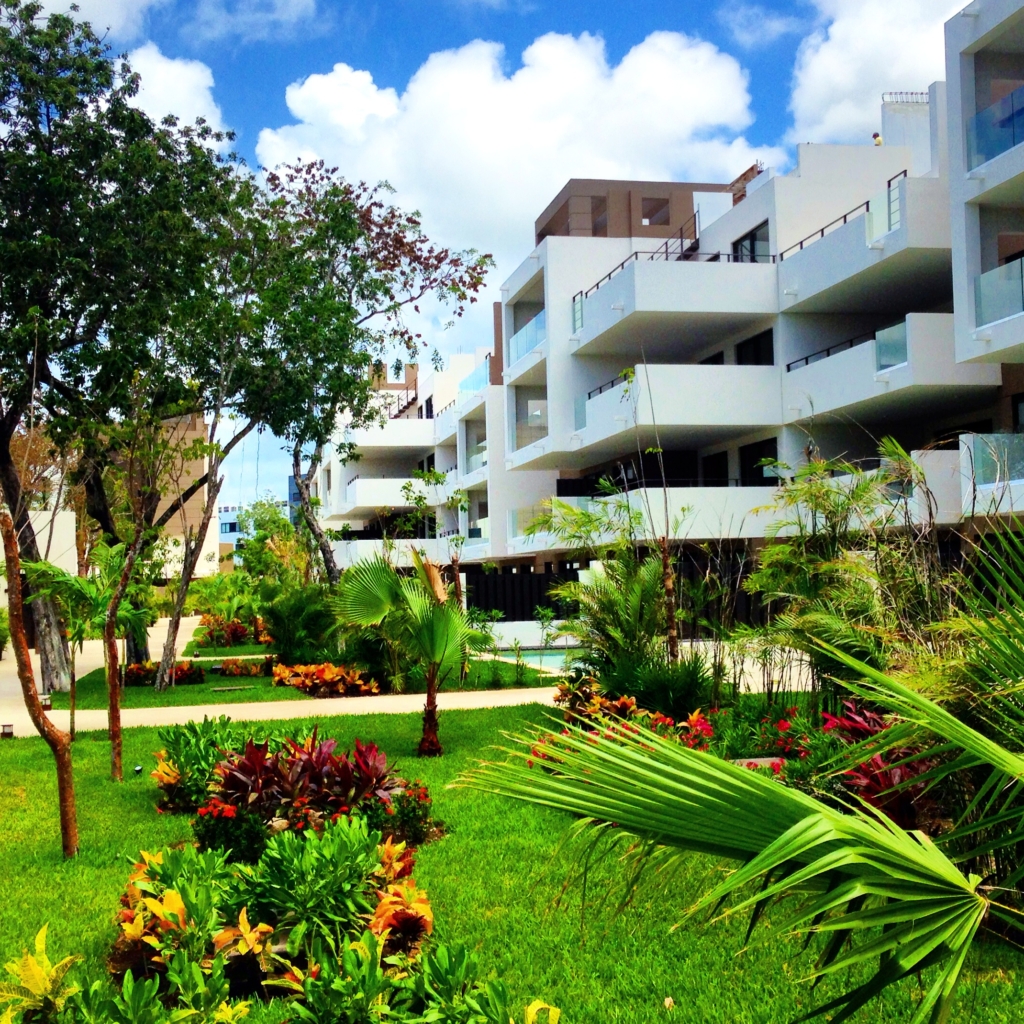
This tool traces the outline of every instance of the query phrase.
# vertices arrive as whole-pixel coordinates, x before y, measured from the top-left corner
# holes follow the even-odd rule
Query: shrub
[[[143,663],[134,663],[126,667],[124,671],[124,686],[153,686],[157,676],[159,666],[157,662],[148,661]],[[175,664],[173,670],[172,685],[192,685],[199,684],[205,681],[205,674],[202,668],[192,661],[183,661]]]
[[[277,664],[272,670],[274,685],[292,686],[303,692],[319,698],[329,698],[372,695],[380,692],[377,682],[372,679],[368,680],[357,670],[325,663],[317,665],[293,665]]]
[[[266,824],[257,813],[225,803],[216,797],[212,797],[207,803],[197,809],[196,816],[192,823],[193,833],[201,850],[221,851],[230,862],[256,863],[265,850],[269,832]]]
[[[250,631],[246,625],[236,618],[227,621],[223,616],[215,614],[204,614],[200,621],[200,626],[204,628],[205,632],[196,638],[196,645],[202,647],[229,647],[243,645],[249,637]]]
[[[427,788],[418,779],[391,793],[391,801],[374,800],[363,803],[356,808],[356,812],[366,820],[370,828],[413,846],[418,846],[425,842],[437,825],[431,817],[432,801]]]
[[[0,609],[0,659],[2,659],[5,649],[10,639],[10,633],[8,612],[6,608]]]
[[[601,674],[603,689],[611,696],[633,696],[642,707],[678,719],[685,718],[698,708],[706,707],[710,699],[713,686],[713,675],[703,655],[696,649],[672,665],[662,659],[648,660],[635,667],[627,664],[618,666]]]
[[[217,795],[224,801],[238,807],[246,807],[268,822],[276,818],[288,821],[317,823],[324,818],[349,813],[363,801],[373,798],[387,802],[399,784],[383,753],[373,744],[362,744],[357,738],[352,753],[335,754],[336,740],[319,741],[316,729],[304,745],[287,739],[282,750],[271,755],[268,741],[261,744],[248,740],[243,754],[233,754],[217,766]]]
[[[224,660],[221,665],[221,674],[226,677],[233,678],[248,678],[266,675],[265,662],[244,661],[232,658]],[[266,659],[272,662],[272,658]]]
[[[289,663],[321,662],[332,655],[330,636],[335,625],[335,616],[328,603],[329,591],[321,586],[311,585],[281,591],[265,609],[264,616],[267,629],[273,638],[282,662]]]
[[[156,770],[151,773],[162,793],[160,806],[162,810],[187,812],[195,809],[207,801],[209,787],[216,766],[229,752],[238,748],[244,739],[240,728],[233,725],[227,715],[216,719],[204,718],[201,723],[195,722],[163,728],[157,732],[163,749],[156,754],[158,761]]]
[[[378,852],[380,833],[369,831],[365,822],[357,818],[340,817],[337,821],[325,822],[321,833],[285,831],[271,836],[257,866],[241,869],[239,901],[248,908],[250,915],[291,929],[290,946],[295,949],[300,941],[323,938],[338,948],[344,935],[361,927],[361,922],[374,911],[374,877],[381,867]]]

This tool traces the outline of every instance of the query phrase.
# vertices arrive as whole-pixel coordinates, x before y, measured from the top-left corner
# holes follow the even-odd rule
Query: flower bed
[[[289,666],[281,664],[274,667],[272,676],[274,686],[289,686],[315,697],[328,698],[377,695],[380,691],[378,683],[357,670],[327,663],[316,665],[299,665]]]
[[[126,666],[124,673],[124,686],[154,686],[159,667],[159,662],[149,661],[143,663],[136,663]],[[205,679],[205,674],[202,668],[193,662],[186,660],[175,664],[172,671],[172,685],[191,685],[203,683]]]

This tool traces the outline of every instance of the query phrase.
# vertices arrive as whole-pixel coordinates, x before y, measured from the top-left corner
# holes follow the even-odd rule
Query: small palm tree
[[[336,607],[345,623],[367,627],[378,627],[385,624],[408,658],[423,667],[427,688],[422,737],[418,750],[419,756],[439,756],[444,752],[438,736],[437,694],[441,686],[453,676],[458,676],[471,650],[483,650],[489,645],[486,635],[470,626],[465,612],[444,583],[439,566],[423,558],[414,550],[415,575],[401,576],[390,563],[379,557],[358,562],[346,571],[342,580],[340,597]]]

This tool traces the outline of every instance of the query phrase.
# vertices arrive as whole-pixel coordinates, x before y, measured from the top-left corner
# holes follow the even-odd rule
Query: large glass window
[[[735,345],[736,363],[740,365],[774,365],[773,330],[769,329]]]
[[[741,486],[771,486],[777,478],[776,470],[759,464],[766,459],[777,460],[777,439],[773,437],[755,443],[739,447],[740,473],[740,480]]]
[[[733,260],[739,262],[770,262],[769,237],[769,221],[765,221],[750,232],[733,242]]]

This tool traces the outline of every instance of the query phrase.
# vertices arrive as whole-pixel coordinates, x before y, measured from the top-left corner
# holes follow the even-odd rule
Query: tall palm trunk
[[[8,514],[0,512],[0,528],[2,532],[8,583],[8,604],[11,639],[24,700],[33,724],[52,751],[56,765],[60,824],[63,854],[67,858],[76,856],[79,849],[79,842],[72,762],[70,735],[56,728],[43,710],[34,679],[26,637],[21,586],[21,572],[18,545],[13,522]]]
[[[438,677],[439,665],[431,664],[428,668],[426,675],[427,688],[426,701],[424,709],[422,737],[418,749],[418,755],[422,757],[442,756],[443,751],[438,732],[437,694],[438,690]]]

